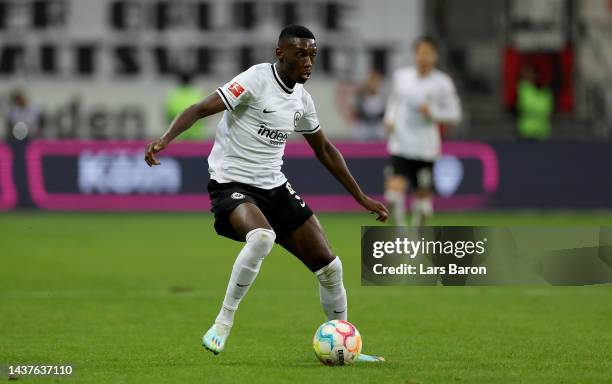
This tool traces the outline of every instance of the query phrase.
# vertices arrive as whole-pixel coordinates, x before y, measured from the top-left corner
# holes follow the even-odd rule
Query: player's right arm
[[[215,92],[200,102],[189,107],[182,112],[173,120],[168,129],[160,138],[148,144],[146,148],[145,161],[149,166],[158,165],[161,163],[153,156],[162,150],[175,138],[183,132],[190,128],[197,121],[202,118],[224,111],[226,107],[219,93]]]

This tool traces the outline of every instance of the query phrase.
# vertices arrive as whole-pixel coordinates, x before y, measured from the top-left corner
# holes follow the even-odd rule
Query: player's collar
[[[275,64],[271,64],[272,70],[273,75],[275,79],[279,85],[285,92],[290,94],[293,92],[293,88],[286,86],[278,74]]]

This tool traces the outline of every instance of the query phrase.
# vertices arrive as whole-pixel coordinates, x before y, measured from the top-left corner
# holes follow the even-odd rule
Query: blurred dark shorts
[[[211,179],[208,184],[208,188],[215,220],[214,226],[217,233],[222,236],[239,241],[245,241],[234,230],[229,222],[229,214],[242,203],[252,203],[260,209],[275,232],[277,240],[285,238],[298,228],[312,216],[313,212],[287,182],[278,187],[268,190],[237,182],[221,183]]]
[[[391,156],[389,160],[388,173],[392,175],[399,175],[405,177],[409,183],[409,188],[414,189],[429,190],[429,191],[433,190],[433,162],[407,158],[396,156]]]

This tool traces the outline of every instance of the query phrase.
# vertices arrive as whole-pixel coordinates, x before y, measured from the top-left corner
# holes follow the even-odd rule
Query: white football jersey
[[[389,137],[388,144],[388,152],[392,155],[418,160],[433,161],[440,154],[441,144],[439,129],[434,121],[442,121],[455,124],[461,120],[461,108],[454,84],[449,76],[435,68],[426,77],[420,77],[415,67],[400,68],[394,73],[392,84],[392,90],[385,113],[384,121],[394,126],[394,130]],[[426,119],[419,111],[422,104],[428,104],[432,119]]]
[[[227,109],[219,123],[213,148],[208,158],[210,177],[220,183],[239,182],[265,189],[271,189],[283,184],[287,180],[281,170],[285,145],[289,135],[294,132],[309,134],[316,132],[320,129],[318,119],[312,98],[300,83],[291,88],[285,85],[278,74],[274,64],[262,63],[251,67],[217,90]]]

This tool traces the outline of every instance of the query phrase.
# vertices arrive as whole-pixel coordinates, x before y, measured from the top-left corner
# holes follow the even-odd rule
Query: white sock
[[[392,218],[395,225],[399,226],[403,226],[406,224],[405,219],[406,210],[405,207],[405,194],[398,191],[389,190],[385,192],[385,199],[390,203],[392,212]]]
[[[342,264],[338,256],[326,266],[315,272],[319,281],[320,301],[328,320],[338,319],[343,320],[347,319],[348,312],[346,291],[343,284],[342,275]]]
[[[261,228],[257,228],[246,234],[246,243],[238,255],[234,264],[226,292],[222,307],[215,321],[218,330],[229,331],[233,323],[235,313],[238,308],[240,302],[245,295],[258,274],[261,264],[265,256],[268,255],[274,245],[275,235],[274,231]]]
[[[418,227],[422,225],[422,218],[421,199],[416,197],[413,197],[411,205],[411,225],[414,227]]]
[[[423,214],[426,218],[430,218],[433,214],[433,205],[432,198],[430,197],[426,197],[421,200],[421,209]]]
[[[431,197],[421,198],[414,197],[412,203],[412,213],[411,224],[416,227],[424,225],[426,220],[432,216],[433,212],[433,206]]]

